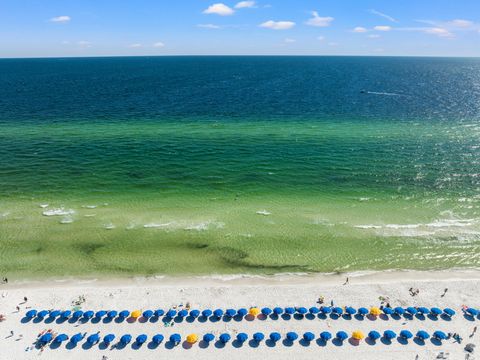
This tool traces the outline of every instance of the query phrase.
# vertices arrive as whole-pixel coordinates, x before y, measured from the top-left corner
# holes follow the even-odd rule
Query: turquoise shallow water
[[[18,276],[74,274],[230,273],[234,272],[333,271],[380,269],[479,267],[480,222],[480,63],[479,59],[262,57],[170,57],[166,58],[119,58],[0,60],[0,271]]]

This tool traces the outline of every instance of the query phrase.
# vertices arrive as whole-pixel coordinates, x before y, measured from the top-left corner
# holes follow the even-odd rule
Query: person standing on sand
[[[476,325],[473,329],[473,330],[469,337],[472,338],[475,334],[477,330],[477,326]]]
[[[347,276],[345,283],[342,285],[347,285],[349,283],[349,279]]]
[[[445,287],[444,292],[441,296],[443,298],[446,294],[448,290],[448,288],[446,288]]]

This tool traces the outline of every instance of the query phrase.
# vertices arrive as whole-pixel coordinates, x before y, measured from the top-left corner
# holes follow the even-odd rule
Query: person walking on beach
[[[444,292],[441,296],[443,298],[446,294],[448,290],[448,288],[446,288],[445,287]]]
[[[477,326],[476,325],[473,329],[473,330],[469,337],[472,338],[475,334],[477,330]]]
[[[342,285],[347,285],[349,283],[349,279],[347,276],[345,283]]]

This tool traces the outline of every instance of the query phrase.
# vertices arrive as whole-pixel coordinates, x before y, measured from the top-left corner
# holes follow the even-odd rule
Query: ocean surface
[[[305,57],[129,57],[113,58],[0,59],[0,274],[14,277],[84,275],[255,273],[357,271],[361,270],[475,268],[480,267],[480,59],[439,58]]]

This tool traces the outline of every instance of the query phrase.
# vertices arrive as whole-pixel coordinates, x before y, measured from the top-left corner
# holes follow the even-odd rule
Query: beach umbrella
[[[39,311],[37,314],[37,317],[40,318],[44,318],[48,315],[48,311],[46,310],[41,310],[43,311]]]
[[[274,342],[276,342],[280,340],[281,339],[281,335],[277,332],[272,332],[269,336],[270,340]]]
[[[395,336],[397,336],[395,332],[391,330],[385,330],[383,334],[384,338],[391,340],[395,338],[397,337]]]
[[[272,309],[268,308],[269,307],[265,307],[261,309],[261,313],[266,316],[268,316],[272,313]]]
[[[169,339],[171,343],[175,343],[173,344],[177,345],[181,342],[181,338],[180,334],[176,333],[175,333],[171,335],[170,335]]]
[[[324,341],[326,342],[327,341],[331,339],[332,338],[332,334],[330,332],[326,331],[320,333],[320,338]],[[347,336],[348,338],[348,335]]]
[[[174,318],[176,316],[177,312],[176,310],[172,309],[170,310],[166,313],[166,316],[169,318]]]
[[[235,309],[227,309],[225,312],[226,316],[230,318],[234,317],[236,314],[237,313]]]
[[[139,345],[141,345],[145,343],[147,339],[147,335],[145,334],[141,334],[136,337],[136,343]]]
[[[310,342],[314,340],[315,339],[315,335],[311,332],[305,332],[303,335],[303,340],[307,342]]]
[[[118,312],[114,310],[111,310],[113,311],[109,311],[107,314],[107,317],[111,319],[115,318],[118,314]]]
[[[334,307],[333,309],[332,307],[332,312],[333,314],[342,315],[343,313],[343,309],[339,307]]]
[[[70,342],[73,344],[76,344],[83,339],[83,335],[80,333],[78,333],[74,335],[70,338]]]
[[[157,334],[152,337],[152,342],[158,345],[159,344],[164,340],[164,336],[160,334]]]
[[[189,334],[188,336],[187,334],[186,340],[188,343],[193,344],[197,342],[198,340],[198,335],[196,334]]]
[[[391,315],[395,312],[394,311],[392,308],[388,307],[384,307],[383,309],[383,313],[386,315]]]
[[[214,340],[215,336],[213,335],[214,334],[208,333],[203,336],[203,341],[207,343],[209,343]]]
[[[478,311],[476,309],[472,308],[469,308],[465,311],[472,316],[476,316],[478,315]]]
[[[430,310],[428,308],[424,307],[420,307],[416,310],[418,310],[418,313],[425,315],[430,313]]]
[[[226,342],[230,341],[231,337],[229,334],[225,333],[224,333],[219,336],[219,340],[223,343],[228,343]]]
[[[443,311],[440,308],[436,307],[432,307],[430,310],[430,312],[432,315],[437,317],[437,316],[441,315]]]
[[[96,312],[95,317],[97,318],[101,318],[107,314],[107,312],[103,310]]]
[[[219,318],[221,318],[223,316],[224,312],[224,311],[220,309],[217,309],[213,311],[213,313],[214,317]]]
[[[135,319],[139,318],[142,314],[143,313],[139,310],[135,310],[131,312],[130,317],[134,318]]]
[[[318,307],[310,307],[309,310],[310,313],[314,315],[319,313],[319,311],[320,311]]]
[[[364,332],[362,332],[358,330],[357,330],[352,333],[352,338],[356,340],[360,340],[364,338],[365,337],[363,333]]]
[[[331,307],[326,306],[322,306],[324,307],[321,307],[320,311],[324,314],[328,314],[332,312],[332,311]]]
[[[263,333],[259,332],[253,334],[253,340],[258,343],[264,340],[265,337]]]
[[[424,340],[428,339],[431,336],[425,331],[421,330],[417,332],[416,335],[417,338]]]
[[[154,312],[151,310],[147,310],[145,311],[144,311],[142,315],[143,315],[143,317],[147,319],[153,316]]]
[[[295,332],[289,332],[286,334],[286,338],[287,340],[292,342],[296,340],[297,338],[298,340],[298,334]]]
[[[295,313],[295,309],[292,307],[286,307],[284,312],[287,314],[292,315]]]
[[[346,307],[345,310],[346,314],[351,315],[349,316],[356,314],[357,310],[352,307]]]
[[[26,313],[26,317],[28,318],[32,318],[36,316],[37,314],[37,310],[32,309],[32,310],[27,311]]]
[[[443,331],[441,331],[438,330],[433,333],[433,337],[439,340],[444,340],[448,337],[447,336]]]
[[[308,310],[304,307],[298,307],[296,310],[298,314],[303,315],[307,314],[308,312]]]
[[[103,341],[105,344],[109,344],[115,339],[115,335],[113,334],[106,334],[108,335],[104,336]]]
[[[93,345],[100,340],[100,338],[98,334],[93,334],[87,337],[87,343],[88,343],[92,345]]]
[[[68,340],[68,336],[65,334],[59,334],[59,335],[55,337],[54,342],[59,343],[63,342],[64,341]]]
[[[238,335],[237,333],[236,339],[239,343],[243,343],[248,339],[248,335],[245,333],[239,333]]]
[[[374,316],[378,316],[382,313],[380,309],[377,307],[374,307],[370,308],[370,315]]]
[[[283,308],[279,307],[275,307],[273,310],[273,313],[277,315],[281,315],[284,311]]]
[[[444,314],[445,314],[450,317],[453,317],[456,313],[453,309],[449,308],[446,308],[443,310]]]
[[[85,312],[84,311],[83,317],[86,319],[90,319],[94,316],[94,312],[90,310]]]
[[[54,318],[60,315],[62,313],[58,310],[53,310],[55,311],[51,311],[49,314],[49,317],[52,318]]]
[[[364,316],[368,314],[369,314],[369,310],[368,309],[364,307],[360,307],[358,310],[358,314],[362,316]]]
[[[127,310],[124,310],[120,312],[119,315],[120,318],[127,318],[130,314],[131,313]]]
[[[401,307],[395,307],[394,310],[395,313],[400,316],[404,314],[405,312],[405,310]]]
[[[159,317],[163,316],[165,312],[163,312],[165,311],[161,309],[157,309],[156,311],[155,309],[154,316]]]
[[[407,312],[412,315],[415,315],[417,313],[417,309],[416,309],[413,307],[407,307],[406,312]]]
[[[45,343],[47,343],[51,341],[53,337],[51,333],[48,332],[46,333],[39,338],[39,342],[47,344]]]
[[[256,317],[260,312],[260,311],[257,307],[253,307],[249,309],[249,315]]]
[[[400,333],[400,337],[405,339],[409,339],[413,337],[413,334],[408,330],[401,330]]]
[[[180,311],[179,310],[178,315],[180,317],[184,317],[188,316],[188,311],[184,309]]]
[[[336,334],[336,338],[340,340],[340,341],[344,341],[344,340],[348,339],[348,334],[344,331],[338,331]]]
[[[212,315],[212,311],[208,309],[202,311],[202,316],[206,318],[208,318]]]
[[[69,317],[70,317],[70,316],[72,312],[70,310],[66,310],[61,313],[61,318],[65,319]]]
[[[131,342],[132,337],[131,336],[130,334],[127,334],[123,335],[120,339],[120,343],[124,345],[126,345]]]
[[[375,341],[376,340],[380,338],[381,337],[380,333],[374,330],[373,330],[369,332],[368,335],[369,338]]]
[[[247,315],[248,314],[248,310],[244,308],[240,308],[239,310],[238,308],[237,314],[238,316],[243,317]]]
[[[190,316],[194,318],[196,318],[200,315],[200,311],[195,309],[196,310],[191,310],[190,312]]]

